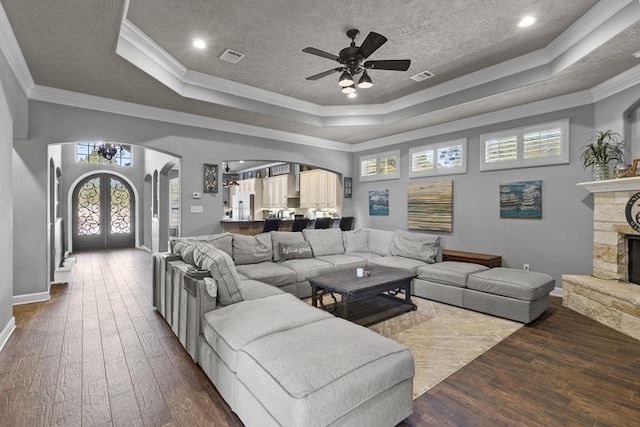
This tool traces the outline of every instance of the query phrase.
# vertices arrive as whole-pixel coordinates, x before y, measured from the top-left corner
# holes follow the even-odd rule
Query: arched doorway
[[[72,201],[72,223],[73,231],[72,235],[74,251],[113,248],[135,247],[135,200],[134,193],[130,185],[123,179],[115,175],[107,173],[100,173],[87,176],[76,184],[73,190]]]

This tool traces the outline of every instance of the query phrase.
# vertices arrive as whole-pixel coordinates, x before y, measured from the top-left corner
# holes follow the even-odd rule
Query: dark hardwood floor
[[[151,308],[151,263],[149,254],[139,250],[117,250],[75,254],[77,261],[73,284],[52,286],[52,299],[47,302],[14,307],[17,328],[0,354],[0,426],[73,425],[189,425],[242,426],[197,365],[192,362],[162,318]],[[640,424],[640,342],[599,324],[562,306],[559,298],[552,298],[552,305],[540,319],[522,328],[432,389],[414,402],[414,415],[400,424],[404,426],[488,426],[511,425],[534,426],[631,426]]]

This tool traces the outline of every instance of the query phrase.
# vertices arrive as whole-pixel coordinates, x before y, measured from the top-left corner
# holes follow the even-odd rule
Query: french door
[[[107,174],[95,174],[84,179],[75,186],[73,193],[73,251],[131,247],[135,247],[135,225],[134,221],[135,203],[132,190],[128,183],[115,175]]]

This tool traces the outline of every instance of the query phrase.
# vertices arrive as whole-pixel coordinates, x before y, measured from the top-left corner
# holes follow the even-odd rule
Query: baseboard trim
[[[13,305],[18,305],[38,302],[42,302],[50,300],[50,296],[49,292],[43,292],[39,293],[35,293],[22,295],[13,295]]]
[[[0,352],[2,351],[5,345],[9,338],[12,334],[16,327],[15,321],[15,317],[11,317],[11,318],[7,324],[4,328],[0,333]]]
[[[551,296],[562,297],[563,295],[563,288],[559,287],[554,287],[554,288],[550,293]]]

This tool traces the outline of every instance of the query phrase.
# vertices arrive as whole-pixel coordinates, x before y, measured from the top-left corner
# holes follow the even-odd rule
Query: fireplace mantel
[[[631,191],[640,190],[640,175],[635,177],[613,179],[598,181],[594,181],[577,183],[577,185],[584,188],[592,193],[624,191]]]

